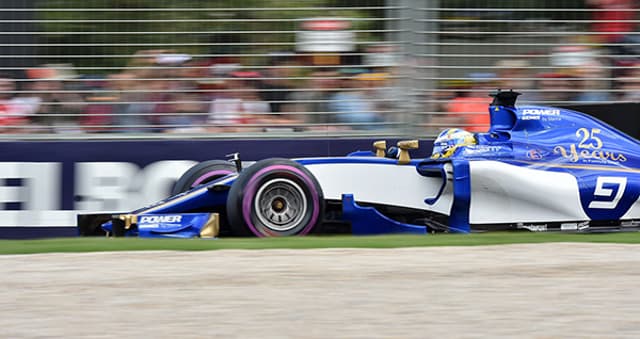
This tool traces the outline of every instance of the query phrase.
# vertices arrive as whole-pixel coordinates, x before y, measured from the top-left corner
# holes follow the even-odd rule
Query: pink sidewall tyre
[[[174,186],[171,194],[174,195],[187,191],[199,185],[205,184],[214,180],[235,172],[236,172],[235,166],[230,162],[222,160],[210,160],[208,161],[200,162],[189,169],[180,177]]]
[[[267,159],[258,162],[242,171],[229,192],[227,203],[227,214],[233,235],[267,237],[304,235],[310,232],[321,223],[324,210],[324,200],[321,188],[312,174],[303,166],[289,159]]]

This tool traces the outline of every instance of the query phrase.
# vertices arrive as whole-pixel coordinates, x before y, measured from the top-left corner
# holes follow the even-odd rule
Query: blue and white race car
[[[233,162],[214,160],[200,163],[185,173],[177,183],[173,196],[149,206],[128,213],[83,215],[77,218],[81,236],[105,232],[118,236],[175,237],[255,236],[262,237],[303,235],[313,233],[344,233],[361,234],[454,232],[465,233],[474,231],[524,229],[539,231],[553,230],[564,231],[636,230],[640,222],[640,145],[638,141],[588,115],[566,109],[537,106],[515,107],[518,92],[498,90],[490,107],[491,125],[488,132],[472,134],[459,129],[450,129],[441,133],[435,141],[432,156],[424,159],[410,159],[410,150],[418,147],[418,141],[403,141],[388,149],[383,141],[374,143],[374,151],[355,152],[344,157],[287,159],[275,158],[262,160],[242,169],[238,158]]]

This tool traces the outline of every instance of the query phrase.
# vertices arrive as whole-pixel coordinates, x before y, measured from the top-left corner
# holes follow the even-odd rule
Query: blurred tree
[[[510,1],[498,0],[484,0],[480,1],[474,0],[441,0],[441,4],[447,4],[442,7],[455,8],[494,8],[499,9],[503,8],[508,9],[535,9],[537,12],[519,11],[510,13],[512,19],[522,18],[534,16],[539,16],[543,15],[535,12],[544,13],[544,16],[554,19],[577,19],[577,16],[583,16],[589,14],[578,12],[573,12],[568,9],[575,8],[586,8],[585,0],[514,0]],[[567,11],[560,11],[544,12],[544,8],[554,8],[567,9]],[[490,17],[492,12],[488,12]]]
[[[256,0],[177,0],[86,0],[82,1],[60,0],[37,0],[37,7],[44,9],[37,14],[42,21],[39,28],[43,33],[38,37],[41,44],[38,54],[49,57],[48,62],[72,62],[77,66],[98,68],[95,72],[110,72],[103,67],[122,67],[136,51],[144,49],[173,49],[179,52],[203,56],[209,54],[260,54],[274,51],[293,50],[298,19],[319,16],[334,16],[356,18],[383,17],[383,11],[350,9],[355,6],[384,6],[385,0],[355,1],[335,0],[307,0],[303,1],[283,0],[272,1]],[[378,30],[383,28],[383,21],[355,20],[353,29],[366,30]],[[374,39],[382,34],[364,32],[358,35],[359,40]],[[73,8],[94,9],[85,11],[68,11]],[[326,10],[322,7],[345,7],[335,10]],[[131,9],[126,11],[118,10],[99,10],[95,9]],[[262,30],[269,33],[255,33]],[[275,11],[268,8],[280,8]],[[261,62],[253,57],[254,62]]]
[[[457,8],[534,8],[585,8],[585,0],[515,0],[511,1],[497,0],[485,0],[481,1],[471,0],[446,0],[446,7]]]
[[[2,72],[14,77],[22,77],[22,68],[34,66],[39,61],[35,58],[26,56],[38,56],[37,52],[34,46],[35,42],[34,35],[23,33],[34,31],[33,19],[33,11],[31,11],[34,5],[33,1],[29,0],[2,0],[0,4],[0,67],[8,69]],[[8,12],[2,9],[13,9]],[[24,12],[17,9],[25,9]]]

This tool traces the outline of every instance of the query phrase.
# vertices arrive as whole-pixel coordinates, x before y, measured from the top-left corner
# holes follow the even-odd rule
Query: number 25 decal
[[[597,178],[596,185],[594,193],[594,197],[610,198],[606,201],[593,201],[589,204],[588,208],[607,209],[615,209],[623,195],[627,184],[627,177],[617,177],[601,176]],[[618,187],[617,192],[613,195],[614,192],[612,188],[605,188],[604,185],[617,185]]]
[[[590,131],[586,128],[580,128],[576,131],[575,135],[581,139],[578,145],[578,148],[587,149],[601,149],[603,146],[603,142],[601,138],[596,135],[601,134],[601,130],[593,127]]]

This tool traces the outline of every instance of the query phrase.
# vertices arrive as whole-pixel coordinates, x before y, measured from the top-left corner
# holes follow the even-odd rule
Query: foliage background
[[[181,1],[127,0],[95,0],[81,1],[59,0],[42,0],[37,3],[38,8],[47,9],[36,13],[40,21],[40,30],[46,32],[41,39],[44,44],[38,52],[42,55],[61,55],[60,61],[52,58],[51,62],[65,62],[67,57],[76,55],[97,56],[93,58],[76,58],[74,65],[84,67],[122,67],[127,61],[126,57],[100,57],[105,56],[128,56],[142,49],[174,49],[178,52],[203,56],[225,54],[257,54],[294,49],[297,19],[313,17],[383,18],[383,11],[378,9],[351,9],[360,6],[375,7],[384,6],[384,0],[367,0],[353,1],[335,0],[275,1],[253,0],[234,1],[230,0],[185,0]],[[377,30],[385,28],[382,21],[354,21],[353,28],[357,30]],[[83,8],[90,9],[110,8],[131,9],[131,11],[55,11],[55,9]],[[363,33],[358,35],[358,39],[375,39],[375,34]],[[68,34],[68,32],[101,32],[104,34]],[[269,31],[274,33],[242,33],[247,31]],[[253,60],[259,64],[264,60]],[[335,8],[331,10],[322,9],[328,7]],[[136,47],[130,44],[143,44]],[[57,47],[51,44],[67,46]]]
[[[48,62],[69,62],[69,57],[77,67],[120,67],[127,63],[128,56],[142,49],[162,49],[171,48],[177,51],[196,55],[243,54],[261,54],[276,51],[293,50],[298,18],[317,17],[379,18],[377,20],[355,20],[352,27],[356,30],[385,30],[385,10],[379,7],[413,4],[424,6],[437,5],[448,8],[458,8],[462,10],[441,12],[444,18],[511,19],[525,19],[534,17],[539,19],[570,20],[584,19],[589,13],[582,11],[570,11],[574,8],[586,8],[585,0],[422,0],[278,0],[274,1],[260,0],[181,0],[35,0],[35,6],[44,10],[36,12],[38,31],[47,32],[38,38],[42,46],[38,48],[39,55],[60,56],[48,58]],[[566,11],[464,11],[473,8],[519,9],[526,8],[566,8]],[[384,34],[377,32],[359,32],[356,38],[361,41],[384,41]],[[131,9],[131,11],[57,11],[53,9],[70,9],[75,8],[98,9]],[[249,58],[250,62],[261,65],[266,60],[259,58]],[[247,31],[269,31],[274,33],[242,33]],[[501,25],[497,23],[496,29],[508,29],[508,25]],[[78,32],[103,32],[100,34],[78,34]],[[469,29],[476,29],[477,25],[470,24]],[[193,32],[184,34],[175,32]]]

